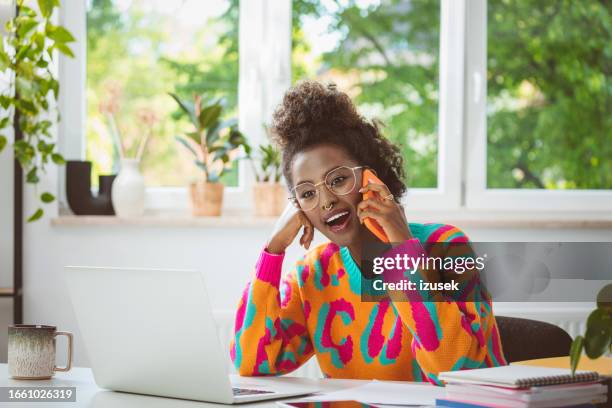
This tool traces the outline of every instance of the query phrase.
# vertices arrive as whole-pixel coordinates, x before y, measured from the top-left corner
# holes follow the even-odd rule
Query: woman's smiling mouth
[[[329,228],[332,232],[337,233],[342,232],[346,230],[351,220],[350,211],[346,210],[337,210],[331,214],[326,217],[325,223]]]

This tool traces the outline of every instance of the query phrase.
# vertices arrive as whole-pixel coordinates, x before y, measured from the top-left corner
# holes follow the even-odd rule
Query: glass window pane
[[[204,100],[224,95],[227,99],[226,115],[236,117],[238,65],[238,0],[185,0],[181,1],[149,0],[89,0],[87,11],[87,159],[93,162],[93,182],[97,184],[97,175],[116,173],[119,165],[118,154],[113,144],[113,125],[131,155],[135,154],[142,139],[151,134],[142,159],[141,167],[147,186],[184,186],[203,175],[194,163],[194,155],[176,141],[175,136],[192,131],[193,127],[185,115],[181,116],[176,103],[167,93],[175,92],[192,101],[195,94],[205,94]],[[237,166],[222,179],[226,185],[237,185]]]
[[[440,1],[422,0],[381,0],[333,1],[293,0],[293,45],[292,58],[294,82],[306,78],[336,82],[341,90],[346,91],[356,102],[361,113],[367,117],[381,119],[386,125],[384,132],[387,137],[400,145],[404,153],[409,187],[437,187],[438,78],[440,13]]]
[[[492,188],[582,189],[612,189],[612,115],[610,109],[610,82],[612,49],[610,45],[610,9],[603,2],[596,0],[571,1],[551,0],[488,0],[488,46],[487,57],[488,81],[487,134],[487,187]]]

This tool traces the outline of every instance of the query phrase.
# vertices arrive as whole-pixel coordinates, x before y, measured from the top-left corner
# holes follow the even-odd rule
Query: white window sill
[[[138,217],[122,218],[115,216],[89,216],[61,215],[51,220],[52,226],[141,226],[164,227],[216,227],[239,228],[271,228],[276,221],[276,217],[256,217],[250,214],[225,215],[217,217],[195,217],[188,213],[176,212],[152,212]]]
[[[612,229],[612,212],[604,212],[532,211],[487,211],[463,210],[445,211],[405,210],[410,222],[442,222],[455,225],[461,228],[515,228],[538,229]],[[121,218],[114,216],[79,216],[63,214],[51,220],[52,226],[143,226],[166,227],[216,227],[239,228],[272,228],[276,221],[276,217],[256,217],[251,212],[243,211],[225,214],[219,217],[195,217],[185,211],[177,212],[159,211],[157,212],[147,212],[144,216],[129,218]]]

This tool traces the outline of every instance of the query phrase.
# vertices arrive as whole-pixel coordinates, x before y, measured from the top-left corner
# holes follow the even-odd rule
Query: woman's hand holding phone
[[[359,218],[362,224],[368,218],[375,220],[383,230],[389,242],[404,242],[412,237],[404,211],[402,206],[394,201],[388,188],[384,184],[370,183],[358,190],[364,194],[364,199],[358,204],[357,209]]]
[[[289,203],[277,221],[271,238],[268,243],[267,248],[268,252],[275,254],[283,253],[291,244],[303,228],[303,231],[299,241],[301,246],[308,249],[314,237],[314,228],[303,212]]]

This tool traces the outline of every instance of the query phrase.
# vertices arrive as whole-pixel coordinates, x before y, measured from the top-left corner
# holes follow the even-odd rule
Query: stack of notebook
[[[527,366],[505,366],[501,367],[447,372],[440,373],[439,378],[447,383],[445,398],[436,400],[437,406],[458,408],[479,407],[522,408],[576,407],[593,407],[607,402],[607,385],[602,384],[599,376],[596,372],[584,371],[577,371],[573,377],[568,369],[550,368]]]

